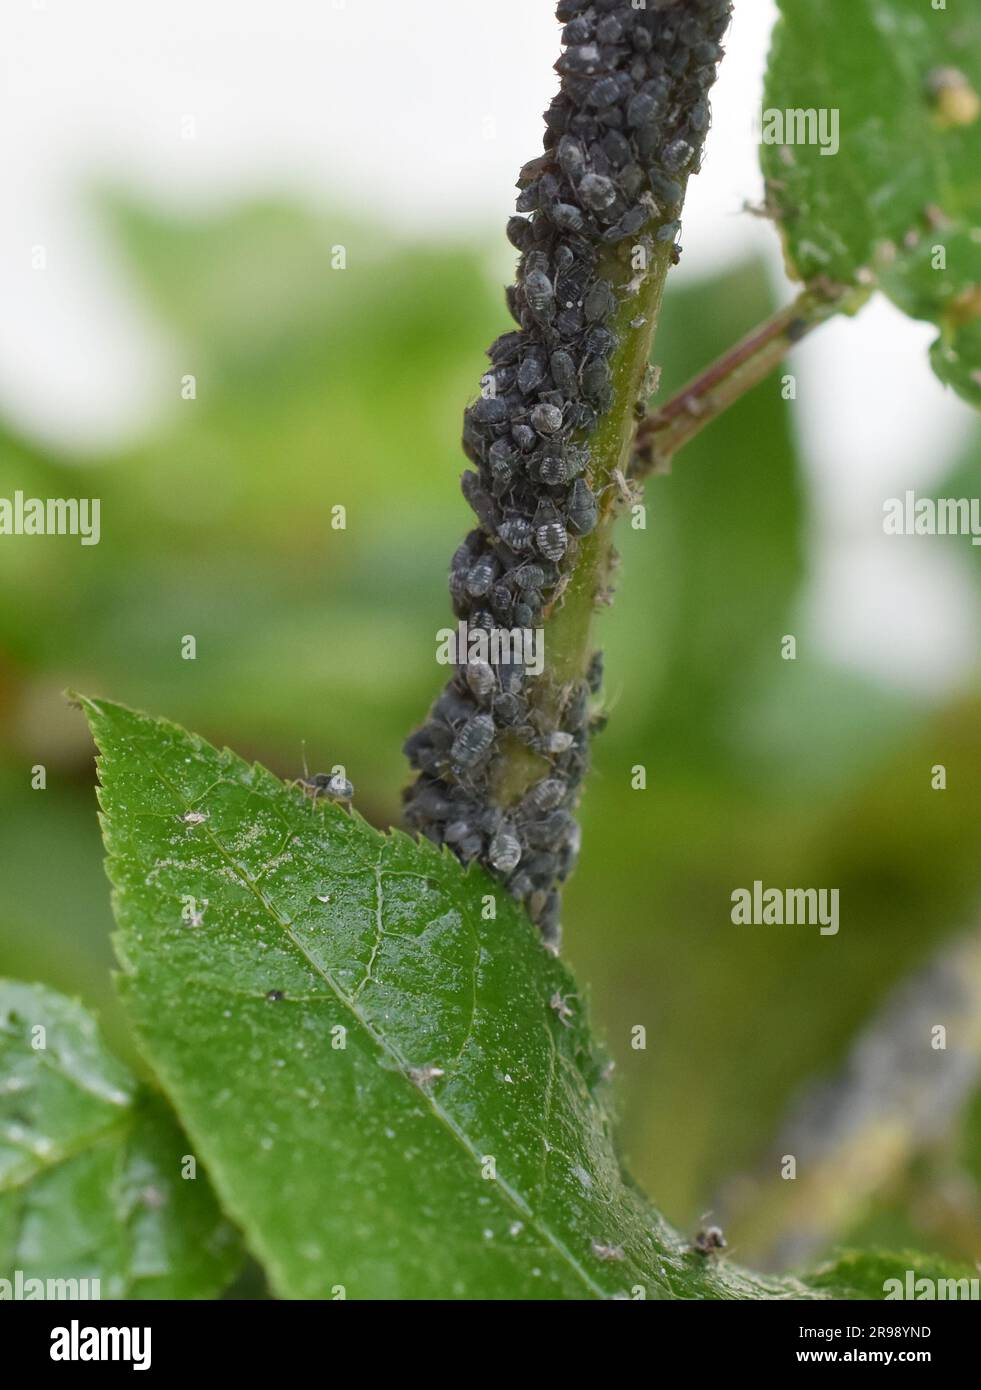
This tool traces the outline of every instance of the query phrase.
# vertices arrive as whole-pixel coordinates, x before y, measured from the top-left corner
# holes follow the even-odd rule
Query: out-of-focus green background
[[[92,751],[82,719],[61,697],[68,685],[161,713],[290,777],[300,774],[303,740],[312,770],[343,761],[356,785],[359,809],[379,826],[396,820],[406,770],[399,746],[440,685],[434,631],[449,621],[445,569],[470,515],[458,491],[460,414],[483,369],[483,349],[508,321],[483,245],[401,244],[345,214],[327,216],[275,201],[181,222],[114,193],[100,207],[134,291],[165,324],[198,388],[196,400],[181,400],[179,375],[168,407],[137,447],[117,456],[65,457],[6,428],[0,436],[0,495],[101,497],[102,544],[86,549],[70,538],[2,538],[0,555],[0,973],[46,982],[96,1005],[117,1048],[131,1047],[111,989],[110,911],[96,813]],[[622,531],[622,592],[601,625],[610,712],[585,802],[583,863],[567,895],[566,950],[618,1067],[624,1153],[631,1170],[676,1224],[692,1230],[731,1175],[754,1169],[802,1083],[842,1066],[852,1041],[896,981],[920,966],[956,931],[981,923],[981,678],[954,698],[916,699],[822,662],[804,615],[813,562],[813,509],[793,434],[793,410],[772,380],[711,427],[647,488],[648,529]],[[828,1239],[870,1238],[967,1255],[978,1224],[981,1110],[973,1104],[925,1155],[918,1144],[875,1197],[828,1221]],[[656,358],[665,367],[661,398],[775,307],[763,268],[748,262],[722,279],[670,291]],[[770,885],[838,887],[843,925],[834,939],[804,927],[734,928],[729,917],[731,891],[758,878]],[[946,546],[978,583],[981,553],[966,540],[914,538],[895,545]],[[734,1217],[728,1234],[741,1259],[755,1250],[757,1216]],[[956,1193],[953,1220],[924,1198],[940,1183]],[[330,269],[331,246],[358,247],[347,270]],[[948,790],[931,790],[930,768],[947,765]],[[957,496],[978,491],[966,457]],[[798,660],[781,659],[783,635],[797,635]],[[631,767],[646,765],[647,790],[630,789]],[[30,789],[33,765],[47,767],[47,790]],[[196,636],[197,660],[181,659],[183,635]],[[334,505],[347,507],[347,529],[331,529]],[[646,1027],[646,1050],[631,1048],[634,1026]]]

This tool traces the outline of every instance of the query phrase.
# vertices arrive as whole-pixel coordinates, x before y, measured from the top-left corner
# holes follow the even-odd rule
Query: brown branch
[[[795,301],[764,322],[686,384],[673,398],[638,426],[630,475],[639,479],[652,472],[666,471],[673,455],[708,424],[764,378],[783,360],[789,350],[818,326],[840,312],[854,312],[870,293],[865,288],[812,286],[803,291]]]

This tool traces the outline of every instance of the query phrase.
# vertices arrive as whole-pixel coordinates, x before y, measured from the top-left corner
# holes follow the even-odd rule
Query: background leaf
[[[689,773],[740,762],[742,737],[736,730],[755,691],[761,669],[773,673],[773,657],[793,615],[804,570],[803,540],[804,498],[791,415],[775,381],[750,394],[688,446],[667,475],[650,478],[645,486],[646,527],[634,530],[626,518],[617,535],[623,555],[623,583],[613,613],[601,623],[609,688],[622,691],[609,734],[627,751],[654,743],[662,750],[658,769],[677,759]],[[777,308],[763,263],[748,259],[727,280],[715,276],[666,297],[658,327],[657,356],[663,367],[658,400],[669,400],[698,370]]]
[[[242,1259],[239,1238],[219,1212],[205,1175],[183,1179],[180,1166],[189,1146],[161,1099],[138,1086],[131,1074],[102,1047],[92,1018],[81,1005],[38,986],[0,980],[0,1276],[13,1281],[17,1269],[27,1278],[99,1279],[102,1298],[206,1298],[215,1296],[231,1281]],[[37,1026],[44,1028],[43,1047],[33,1046]]]
[[[762,144],[761,157],[770,203],[779,218],[792,273],[809,282],[821,276],[841,284],[878,284],[904,312],[939,325],[941,334],[930,354],[937,375],[975,405],[981,405],[981,247],[977,231],[981,218],[981,8],[962,4],[938,9],[921,0],[850,0],[816,5],[810,0],[779,0],[782,17],[774,31],[763,101],[764,111],[794,109],[839,112],[840,151],[826,155],[819,144]],[[947,267],[937,268],[935,248],[943,247]]]
[[[886,1280],[899,1279],[907,1287],[906,1274],[911,1273],[914,1279],[927,1278],[937,1284],[940,1280],[961,1279],[977,1279],[977,1270],[963,1265],[953,1265],[912,1252],[888,1254],[875,1250],[847,1252],[816,1270],[810,1278],[811,1284],[837,1299],[860,1300],[878,1300],[883,1298]]]

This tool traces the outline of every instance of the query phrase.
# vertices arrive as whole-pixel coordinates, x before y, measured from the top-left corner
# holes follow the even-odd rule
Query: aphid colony
[[[507,237],[521,254],[515,283],[505,297],[518,327],[493,342],[480,396],[464,413],[463,449],[474,468],[462,477],[462,491],[479,521],[452,557],[449,588],[455,614],[472,628],[531,628],[541,622],[545,606],[562,592],[578,542],[598,524],[598,504],[590,469],[589,434],[612,403],[617,291],[597,269],[602,248],[629,238],[676,239],[685,178],[694,171],[709,122],[707,92],[715,76],[730,0],[650,0],[639,10],[627,0],[559,0],[557,15],[564,25],[560,90],[545,115],[544,153],[524,167]],[[482,862],[524,904],[550,944],[559,940],[559,883],[569,875],[578,853],[579,831],[572,814],[588,761],[588,696],[600,687],[602,662],[595,658],[585,682],[563,690],[557,713],[545,716],[522,666],[480,663],[460,667],[404,749],[419,776],[406,792],[405,821],[467,862]],[[544,758],[542,777],[513,806],[496,804],[494,771],[506,743],[524,742]]]

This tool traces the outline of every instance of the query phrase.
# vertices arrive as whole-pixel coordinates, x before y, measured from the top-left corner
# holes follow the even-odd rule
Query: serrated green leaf
[[[144,1090],[102,1046],[93,1019],[80,1004],[39,986],[0,980],[0,1277],[14,1284],[19,1270],[22,1279],[99,1280],[101,1298],[201,1298],[215,1296],[233,1278],[242,1258],[239,1237],[221,1215],[206,1178],[199,1170],[193,1180],[182,1177],[182,1161],[189,1145],[160,1098]]]
[[[835,1296],[834,1274],[824,1271],[820,1289],[796,1279],[755,1276],[682,1241],[623,1176],[614,1153],[602,1058],[591,1039],[581,994],[564,966],[545,950],[528,921],[483,873],[465,873],[450,855],[399,834],[380,835],[354,814],[306,799],[300,790],[174,726],[106,702],[84,700],[99,748],[104,828],[117,918],[122,998],[142,1048],[206,1160],[224,1206],[241,1226],[279,1296],[307,1298],[807,1298]]]
[[[824,143],[790,143],[773,120],[769,132],[783,141],[760,145],[770,205],[779,218],[791,271],[808,282],[823,277],[841,285],[878,285],[907,314],[933,322],[942,330],[930,358],[937,375],[975,405],[981,405],[981,289],[981,7],[955,4],[939,10],[923,0],[845,0],[817,5],[810,0],[780,0],[781,19],[775,27],[764,93],[764,141],[767,134],[767,112],[827,112]],[[833,115],[837,112],[839,149],[834,149]]]
[[[117,918],[122,997],[143,1050],[204,1156],[226,1209],[239,1222],[280,1296],[316,1297],[495,1298],[660,1297],[761,1297],[807,1293],[803,1286],[757,1279],[694,1253],[670,1231],[619,1173],[603,1092],[603,1062],[589,1038],[581,995],[563,965],[544,950],[533,927],[504,895],[497,896],[495,920],[482,911],[496,885],[427,844],[378,832],[336,807],[311,804],[299,790],[171,725],[101,701],[84,703],[100,749],[104,825]]]

